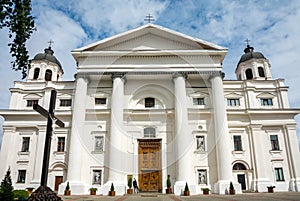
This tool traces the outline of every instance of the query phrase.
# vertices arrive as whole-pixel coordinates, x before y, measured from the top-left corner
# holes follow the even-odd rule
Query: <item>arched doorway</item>
[[[237,182],[241,184],[241,189],[244,190],[244,191],[249,189],[249,168],[247,163],[240,161],[236,161],[233,165],[233,174],[237,181]]]

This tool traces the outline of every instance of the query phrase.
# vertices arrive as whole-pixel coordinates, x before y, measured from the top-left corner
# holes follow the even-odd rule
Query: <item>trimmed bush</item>
[[[26,201],[29,196],[29,195],[28,191],[24,190],[14,190],[13,192],[14,198],[20,201]]]

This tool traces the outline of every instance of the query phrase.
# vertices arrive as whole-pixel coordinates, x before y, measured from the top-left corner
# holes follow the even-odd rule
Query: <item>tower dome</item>
[[[36,81],[40,82],[49,81],[57,81],[61,80],[63,73],[62,65],[54,55],[54,51],[50,48],[52,47],[50,45],[49,47],[44,49],[44,53],[37,53],[31,61],[28,77],[28,81]]]
[[[254,58],[255,59],[266,59],[263,54],[259,52],[254,52],[253,50],[255,49],[249,45],[246,45],[248,46],[244,49],[244,53],[246,53],[242,55],[238,63],[238,65],[242,62],[244,62]]]

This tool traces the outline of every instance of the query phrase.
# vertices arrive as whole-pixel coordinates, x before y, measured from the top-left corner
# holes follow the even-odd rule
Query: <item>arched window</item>
[[[241,163],[236,163],[235,165],[234,163],[233,170],[247,170],[247,168],[245,167],[246,166]]]
[[[40,71],[40,68],[35,68],[34,71],[33,79],[35,80],[38,79]]]
[[[145,107],[147,108],[151,108],[155,107],[155,99],[151,97],[147,97],[146,99],[145,97]]]
[[[258,67],[258,72],[260,77],[265,77],[264,69],[262,67]]]
[[[253,78],[253,74],[251,69],[247,69],[245,73],[246,73],[246,76],[247,80],[252,79]]]
[[[151,127],[146,127],[148,128],[144,128],[144,137],[147,138],[154,138],[155,136],[155,128]]]
[[[47,81],[51,81],[52,77],[52,71],[48,69],[47,71],[46,69],[45,77],[46,82]]]

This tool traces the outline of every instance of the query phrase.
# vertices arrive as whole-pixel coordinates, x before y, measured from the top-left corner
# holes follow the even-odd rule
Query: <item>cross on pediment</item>
[[[51,90],[51,95],[50,99],[49,110],[48,111],[42,107],[40,105],[36,104],[33,105],[33,109],[39,113],[44,117],[47,118],[47,126],[45,142],[44,153],[43,163],[41,179],[41,186],[46,187],[47,187],[47,183],[49,164],[49,160],[51,144],[51,139],[53,128],[53,123],[59,126],[59,127],[63,127],[65,126],[63,122],[56,117],[55,118],[54,113],[56,98],[57,93],[55,90]]]
[[[151,21],[155,21],[155,20],[152,15],[148,14],[146,17],[145,19],[144,17],[144,21],[148,21],[148,23],[151,23]]]

